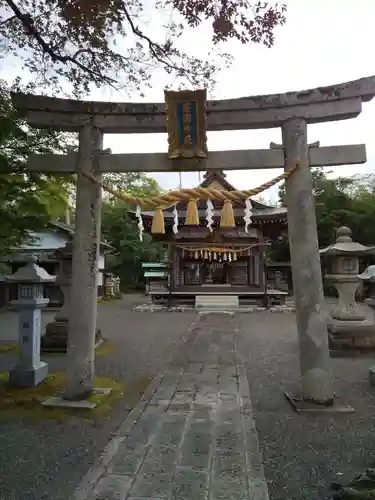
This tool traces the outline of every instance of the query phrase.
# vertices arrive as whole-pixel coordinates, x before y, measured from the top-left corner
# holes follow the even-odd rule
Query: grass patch
[[[95,351],[95,357],[102,356],[110,355],[114,353],[114,346],[109,341],[105,340]]]
[[[122,294],[120,293],[121,294],[116,294],[112,296],[104,296],[97,299],[97,304],[99,304],[111,302],[118,300],[119,300],[122,298]]]
[[[10,387],[8,383],[8,373],[0,373],[0,411],[2,417],[17,418],[19,421],[24,419],[37,421],[46,420],[54,420],[63,421],[73,416],[79,417],[93,421],[99,418],[110,418],[111,411],[114,405],[125,399],[135,405],[151,381],[151,377],[142,377],[133,384],[122,384],[109,378],[103,377],[95,377],[95,387],[108,388],[112,390],[111,394],[106,396],[102,395],[96,395],[90,396],[89,400],[99,404],[94,410],[65,408],[45,408],[40,404],[47,398],[60,395],[63,391],[65,383],[65,374],[59,372],[48,375],[44,382],[37,387],[24,389]]]
[[[18,349],[18,344],[11,344],[7,345],[0,345],[0,354],[3,353],[16,352],[20,349]]]

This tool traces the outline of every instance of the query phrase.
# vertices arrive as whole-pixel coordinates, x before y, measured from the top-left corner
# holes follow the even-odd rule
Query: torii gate
[[[94,343],[97,303],[96,277],[100,229],[102,196],[100,186],[92,182],[80,172],[85,171],[100,180],[103,172],[201,171],[220,168],[228,170],[235,169],[289,168],[298,161],[300,165],[287,182],[288,229],[296,306],[297,325],[299,338],[302,398],[325,405],[333,401],[333,379],[329,359],[327,325],[323,309],[323,291],[310,166],[325,166],[357,164],[366,162],[365,145],[321,147],[317,144],[309,146],[307,139],[307,124],[356,118],[362,110],[362,102],[370,101],[375,95],[375,76],[333,86],[302,91],[207,102],[207,129],[211,131],[282,127],[283,146],[272,145],[270,150],[210,152],[207,159],[170,160],[163,154],[107,154],[103,149],[103,133],[165,133],[165,104],[91,102],[18,94],[12,96],[15,107],[26,116],[31,126],[79,133],[79,153],[64,156],[40,155],[30,157],[28,167],[32,172],[77,172],[76,227],[74,239],[72,287],[68,347],[68,384],[66,397],[84,398],[92,389],[94,370]]]

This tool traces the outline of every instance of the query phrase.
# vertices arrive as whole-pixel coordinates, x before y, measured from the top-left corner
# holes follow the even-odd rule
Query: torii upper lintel
[[[314,123],[352,118],[357,116],[361,111],[363,102],[369,101],[375,97],[375,75],[360,79],[335,85],[305,90],[224,100],[207,101],[207,127],[209,131],[250,129],[279,127],[286,121],[293,118],[303,118],[308,123]],[[12,93],[13,105],[20,111],[26,114],[30,124],[37,127],[71,131],[79,131],[90,116],[95,119],[95,124],[105,133],[165,133],[165,103],[121,103],[86,101],[39,96],[28,94]]]

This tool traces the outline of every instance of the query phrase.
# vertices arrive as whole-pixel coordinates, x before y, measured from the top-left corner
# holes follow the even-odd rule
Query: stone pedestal
[[[57,313],[53,322],[49,323],[46,327],[45,335],[41,340],[41,351],[44,353],[66,353],[68,345],[69,320],[71,312],[71,294],[72,272],[72,260],[73,246],[72,242],[69,242],[62,248],[55,251],[54,256],[60,264],[60,271],[55,283],[60,286],[64,299],[63,305],[59,312]],[[102,338],[99,330],[96,328],[95,343],[95,348],[102,343]]]
[[[43,352],[60,352],[65,353],[67,349],[70,307],[71,278],[72,270],[72,243],[68,242],[65,247],[56,251],[54,256],[60,262],[60,269],[59,274],[56,280],[56,283],[60,288],[62,292],[64,300],[62,307],[55,317],[54,321],[47,325],[45,335],[42,339],[41,347]]]

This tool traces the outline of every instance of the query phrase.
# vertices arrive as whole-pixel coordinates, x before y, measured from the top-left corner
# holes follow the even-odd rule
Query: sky
[[[288,7],[286,24],[275,31],[275,43],[272,48],[251,44],[244,46],[234,41],[227,44],[224,49],[233,55],[234,61],[230,69],[221,70],[215,90],[211,98],[222,99],[300,90],[344,82],[375,74],[375,58],[372,51],[375,46],[375,32],[373,26],[375,15],[375,2],[366,0],[284,0]],[[375,144],[374,140],[375,101],[363,104],[363,113],[355,119],[308,126],[308,142],[320,141],[321,146],[366,143],[368,163],[364,165],[333,167],[331,176],[348,176],[375,172]],[[281,130],[277,128],[268,130],[208,132],[208,150],[258,149],[268,148],[271,141],[281,143]],[[136,135],[105,135],[104,148],[111,148],[113,153],[152,152],[167,152],[167,134],[154,134]],[[95,91],[88,97],[96,100],[160,102],[164,100],[164,87],[167,82],[164,71],[160,71],[155,75],[153,88],[145,91],[145,97],[121,95],[109,89]],[[227,180],[237,188],[253,188],[279,174],[281,170],[252,170],[248,171],[227,171]],[[186,51],[197,54],[210,49],[210,36],[205,28],[187,32],[182,40]],[[175,188],[179,183],[178,173],[161,173],[152,175],[165,188]],[[182,173],[182,187],[190,187],[198,184],[203,173]],[[154,19],[151,11],[148,22],[150,31],[160,35],[160,22]],[[277,188],[270,188],[263,197],[270,202],[277,202]]]
[[[360,0],[285,0],[288,7],[286,24],[277,30],[275,44],[271,49],[254,44],[243,46],[237,42],[229,43],[225,49],[235,57],[231,67],[220,72],[214,95],[215,99],[284,92],[329,85],[352,80],[375,74],[375,59],[372,54],[375,43],[375,32],[373,22],[375,18],[375,2]],[[308,125],[308,142],[320,141],[321,146],[366,143],[368,162],[364,165],[331,167],[332,176],[358,175],[375,172],[375,143],[374,138],[375,100],[363,104],[363,113],[355,119],[329,123]],[[268,148],[271,141],[281,142],[281,130],[277,128],[268,130],[208,132],[208,151],[231,149],[255,149]],[[110,135],[105,137],[105,146],[117,153],[146,152],[167,152],[167,139],[165,133],[125,136]],[[227,171],[227,180],[237,187],[253,188],[279,174],[281,170]],[[175,188],[179,182],[178,173],[161,173],[152,175],[165,188]],[[147,92],[145,101],[163,101],[163,75],[160,75],[160,85]],[[199,183],[199,173],[182,173],[182,187],[190,187]],[[209,42],[204,30],[195,30],[193,39],[193,50]],[[277,201],[277,189],[273,188],[263,194],[266,199],[271,202]],[[108,94],[102,97],[108,99]]]

